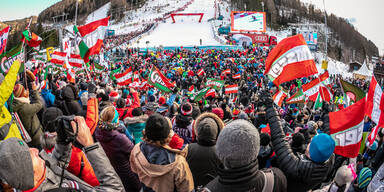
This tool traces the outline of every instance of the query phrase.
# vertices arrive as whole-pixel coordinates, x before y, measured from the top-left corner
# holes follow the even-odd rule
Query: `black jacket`
[[[235,169],[225,169],[221,166],[219,167],[218,172],[218,176],[204,187],[210,190],[208,191],[215,192],[245,192],[262,191],[263,187],[264,187],[265,181],[264,177],[260,170],[258,170],[258,165],[257,160],[249,165]],[[282,192],[286,191],[287,185],[287,181],[285,176],[281,170],[277,168],[271,168],[273,172],[274,176],[274,183],[273,192]]]
[[[271,134],[271,140],[279,162],[279,167],[285,174],[289,183],[288,187],[288,191],[292,191],[296,192],[307,191],[311,189],[320,184],[325,179],[332,168],[334,163],[334,155],[332,155],[330,159],[325,162],[321,164],[316,163],[312,161],[304,155],[300,154],[297,156],[294,155],[288,143],[285,139],[285,135],[282,129],[282,127],[278,113],[275,108],[271,104],[268,108],[266,113],[268,121],[270,126]]]

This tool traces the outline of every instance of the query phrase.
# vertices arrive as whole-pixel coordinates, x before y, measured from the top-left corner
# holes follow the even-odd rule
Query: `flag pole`
[[[24,53],[26,52],[25,49],[26,47],[25,42],[26,40],[24,36],[23,37],[22,48],[23,56],[24,61],[21,62],[24,62],[24,66],[23,64],[24,70],[24,81],[26,90],[30,91],[29,90],[27,82],[26,71],[25,63],[27,55],[27,54]],[[29,30],[32,20],[32,16],[31,18],[28,25],[26,26],[26,30]]]

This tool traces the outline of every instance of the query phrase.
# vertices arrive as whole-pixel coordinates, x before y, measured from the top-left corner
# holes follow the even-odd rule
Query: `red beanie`
[[[158,101],[159,105],[163,105],[166,101],[165,97],[163,96],[161,96]]]
[[[213,108],[212,111],[212,113],[216,114],[220,119],[223,119],[224,117],[224,112],[222,108]]]

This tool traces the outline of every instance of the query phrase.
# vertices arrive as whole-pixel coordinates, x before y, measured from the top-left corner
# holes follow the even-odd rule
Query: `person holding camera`
[[[32,83],[31,99],[37,103],[31,103],[29,91],[21,84],[16,84],[13,91],[15,98],[12,104],[13,111],[18,113],[21,121],[30,136],[32,140],[30,144],[31,147],[35,147],[40,148],[40,138],[43,133],[42,130],[42,126],[38,117],[37,114],[43,107],[43,104],[40,98],[37,85],[33,81]]]
[[[57,141],[51,156],[44,151],[40,152],[35,148],[29,148],[25,142],[17,138],[11,138],[1,142],[0,143],[0,171],[0,178],[15,189],[27,191],[45,191],[60,188],[83,191],[125,191],[120,179],[111,165],[105,153],[99,143],[94,143],[91,133],[83,117],[75,116],[63,116],[56,119],[57,135]],[[65,170],[70,158],[72,142],[77,142],[82,145],[86,156],[94,169],[97,177],[100,182],[99,186],[93,187]]]

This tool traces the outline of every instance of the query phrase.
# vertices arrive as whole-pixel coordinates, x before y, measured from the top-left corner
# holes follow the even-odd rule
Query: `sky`
[[[375,43],[379,50],[381,56],[384,54],[384,21],[383,23],[384,15],[384,0],[325,0],[325,7],[328,14],[332,13],[340,17],[343,17],[350,20],[350,22],[354,25],[356,29],[370,40]],[[302,2],[311,3],[315,5],[322,10],[324,11],[323,0],[301,0]]]
[[[384,16],[384,0],[325,0],[325,7],[328,13],[334,13],[335,15],[349,19],[356,29],[378,46],[380,54],[384,55],[384,24],[383,20]],[[33,15],[38,15],[41,11],[55,3],[61,0],[1,0],[0,13],[0,21],[4,21],[24,18]],[[315,4],[319,8],[323,10],[323,0],[300,0],[303,2]]]
[[[20,19],[31,16],[38,16],[39,13],[50,6],[62,0],[1,0],[0,13],[0,21],[4,21],[11,20]]]

